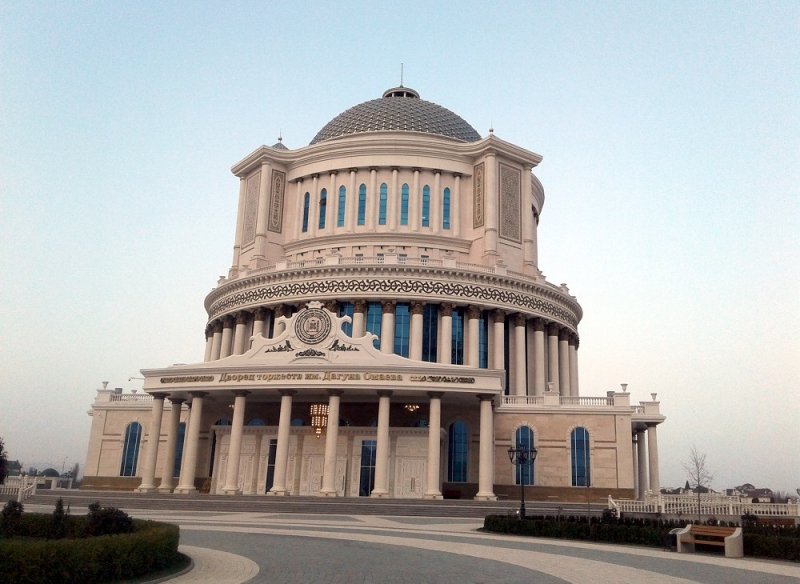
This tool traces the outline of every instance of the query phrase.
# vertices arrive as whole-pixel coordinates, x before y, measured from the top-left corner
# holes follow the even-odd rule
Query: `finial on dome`
[[[400,82],[400,87],[403,87],[404,67],[404,63],[401,63]]]

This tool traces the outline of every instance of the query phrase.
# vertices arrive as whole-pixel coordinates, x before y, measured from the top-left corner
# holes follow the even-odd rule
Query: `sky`
[[[691,446],[706,454],[716,490],[747,483],[793,493],[800,485],[800,196],[800,5],[796,2],[403,2],[237,2],[0,2],[0,435],[12,460],[60,470],[85,461],[90,425],[88,411],[102,381],[129,391],[141,388],[140,369],[203,361],[206,295],[231,264],[238,184],[229,167],[263,144],[274,144],[280,134],[289,149],[304,146],[334,116],[399,84],[402,62],[405,85],[465,118],[484,137],[490,132],[545,157],[536,172],[547,193],[538,233],[540,268],[553,284],[567,283],[585,311],[580,327],[580,394],[595,397],[626,382],[635,404],[655,393],[667,420],[659,428],[661,485],[683,486]]]

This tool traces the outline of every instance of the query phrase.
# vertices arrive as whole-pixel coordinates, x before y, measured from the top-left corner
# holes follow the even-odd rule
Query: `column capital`
[[[452,312],[455,306],[451,303],[443,303],[441,304],[440,305],[440,312],[441,316],[452,316]]]
[[[278,304],[280,305],[276,305],[273,309],[274,316],[277,317],[284,316],[285,310],[285,306],[282,304]]]
[[[386,300],[381,302],[382,309],[385,311],[389,311],[394,312],[396,304],[396,300]]]
[[[467,317],[471,319],[475,319],[480,318],[481,311],[480,307],[474,305],[470,305],[467,309]]]
[[[223,327],[223,323],[221,319],[216,319],[213,324],[213,331],[214,333],[221,332]]]
[[[153,392],[149,394],[156,400],[163,400],[168,397],[169,394],[165,392]]]
[[[549,335],[552,336],[557,336],[561,327],[556,323],[552,323],[552,322],[547,324],[547,330]]]
[[[444,392],[438,391],[430,391],[426,394],[432,399],[440,399],[444,394]]]
[[[493,319],[495,322],[500,321],[505,321],[506,314],[503,310],[497,309],[493,311],[492,310],[492,315]]]
[[[180,407],[186,400],[183,398],[177,398],[169,397],[169,400],[173,406],[177,406]]]
[[[251,392],[247,390],[232,390],[233,395],[236,397],[244,397],[249,396]]]
[[[329,300],[324,303],[324,307],[334,314],[338,314],[338,301],[334,300]]]
[[[354,306],[354,311],[357,312],[363,313],[366,309],[367,303],[365,300],[357,300],[353,302]]]
[[[545,327],[544,321],[541,318],[537,317],[532,319],[533,325],[535,331],[544,331]]]
[[[293,396],[297,394],[297,390],[287,389],[279,389],[278,392],[281,396]]]
[[[265,311],[263,307],[259,307],[254,310],[253,314],[255,320],[263,320],[265,313]]]
[[[229,314],[223,317],[223,328],[229,328],[233,325],[234,321],[234,319],[233,315]]]
[[[495,394],[476,394],[477,399],[482,402],[485,401],[492,401],[494,400]]]
[[[568,341],[571,332],[564,328],[559,329],[559,339],[562,341]]]
[[[328,392],[327,393],[330,397],[339,396],[343,395],[344,391],[342,390],[334,389],[330,389],[326,391]]]
[[[379,390],[376,392],[379,397],[390,397],[393,395],[393,391],[389,390]]]
[[[236,316],[236,324],[238,325],[242,324],[242,325],[247,323],[248,317],[250,313],[247,311],[240,311]]]
[[[209,392],[199,391],[190,391],[189,394],[193,398],[203,398],[207,396]]]
[[[525,326],[526,322],[526,315],[525,315],[521,313],[516,313],[514,316],[513,322],[515,326],[519,327],[521,326]]]
[[[410,308],[411,314],[424,314],[424,310],[425,304],[424,302],[414,301],[416,302],[412,302]]]

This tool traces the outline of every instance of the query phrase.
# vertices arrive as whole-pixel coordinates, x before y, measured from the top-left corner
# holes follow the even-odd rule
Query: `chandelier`
[[[327,425],[328,408],[328,404],[310,404],[310,411],[311,425],[313,428],[318,439]]]
[[[408,412],[413,413],[419,410],[420,406],[416,404],[409,403],[404,405],[404,407]]]

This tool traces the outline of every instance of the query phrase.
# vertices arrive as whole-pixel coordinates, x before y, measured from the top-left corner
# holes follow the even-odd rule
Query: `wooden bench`
[[[688,525],[676,534],[677,542],[677,551],[680,553],[696,551],[696,545],[722,547],[726,557],[743,558],[743,541],[741,527],[728,527],[697,525]]]

